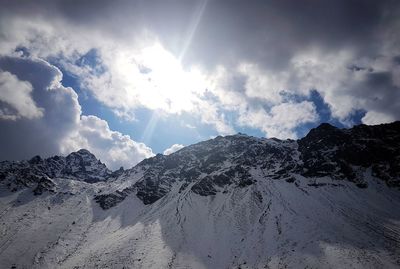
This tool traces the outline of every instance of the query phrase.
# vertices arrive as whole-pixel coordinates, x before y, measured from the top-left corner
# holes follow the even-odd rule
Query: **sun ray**
[[[153,136],[155,128],[156,127],[159,120],[159,116],[157,111],[153,111],[151,116],[148,122],[147,123],[143,133],[140,139],[143,143],[148,144],[151,140]]]
[[[202,0],[198,7],[197,7],[196,11],[194,15],[194,19],[193,19],[189,29],[188,35],[185,41],[184,45],[180,54],[178,58],[179,62],[182,62],[188,49],[190,46],[195,33],[200,22],[203,14],[206,8],[208,1],[209,0]]]

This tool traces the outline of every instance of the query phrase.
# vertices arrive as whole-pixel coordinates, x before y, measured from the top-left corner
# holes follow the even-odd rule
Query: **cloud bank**
[[[3,112],[7,106],[13,108],[12,114],[6,111],[0,121],[0,127],[2,131],[0,135],[1,159],[28,159],[39,153],[45,156],[49,156],[57,154],[67,154],[82,148],[86,148],[92,152],[112,169],[117,169],[120,165],[130,167],[142,160],[153,155],[152,150],[145,145],[134,141],[128,136],[111,130],[106,122],[94,116],[81,116],[81,107],[78,101],[78,96],[72,88],[66,88],[61,84],[62,74],[56,67],[43,60],[38,59],[15,57],[0,57],[0,74],[1,98],[2,102],[0,107]],[[17,98],[9,98],[16,94],[21,95]],[[21,103],[12,103],[16,101]]]
[[[114,133],[103,120],[81,115],[74,90],[59,86],[61,74],[49,68],[55,65],[79,80],[81,90],[90,94],[124,121],[137,120],[137,110],[143,108],[159,112],[166,117],[178,117],[183,113],[188,113],[220,134],[234,134],[238,128],[255,128],[269,137],[297,138],[301,127],[318,124],[322,119],[318,104],[311,96],[316,91],[329,111],[330,120],[349,126],[360,121],[368,125],[400,120],[400,3],[394,0],[276,1],[168,1],[85,1],[81,2],[40,0],[36,1],[3,1],[0,13],[0,54],[23,62],[19,56],[34,58],[51,71],[38,70],[37,74],[44,72],[54,73],[44,82],[31,76],[23,63],[18,67],[1,68],[0,123],[7,127],[9,135],[15,134],[14,128],[34,132],[49,129],[43,136],[52,138],[42,151],[51,155],[60,148],[60,141],[69,141],[64,148],[78,147],[71,141],[95,148],[111,163],[117,165],[117,152],[122,152],[120,159],[136,158],[127,153],[131,147],[137,156],[151,156],[151,150],[134,141],[128,146],[130,140],[122,134]],[[64,133],[48,126],[52,119],[51,126],[58,126],[57,117],[65,118],[67,133],[83,139],[67,139]],[[61,100],[71,102],[67,110],[73,111],[62,115],[51,104]],[[103,131],[97,143],[84,138],[96,128]],[[32,153],[35,146],[27,142],[25,146]],[[44,127],[38,129],[32,122],[41,123]],[[36,141],[47,141],[35,136]],[[59,94],[70,98],[57,98]]]

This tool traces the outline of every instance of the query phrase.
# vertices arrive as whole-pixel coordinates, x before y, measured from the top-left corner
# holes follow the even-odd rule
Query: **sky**
[[[15,160],[28,159],[38,154],[44,157],[60,154],[64,155],[82,148],[88,149],[112,169],[131,167],[140,161],[158,153],[169,154],[185,146],[220,135],[228,135],[240,132],[259,137],[301,138],[311,129],[326,121],[343,129],[358,124],[379,124],[400,120],[400,2],[395,0],[372,1],[368,0],[274,0],[255,1],[219,0],[124,0],[104,1],[47,0],[27,1],[0,0],[0,160]]]

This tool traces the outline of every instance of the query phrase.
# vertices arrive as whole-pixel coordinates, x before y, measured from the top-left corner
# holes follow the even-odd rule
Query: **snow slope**
[[[55,184],[52,192],[46,189],[39,195],[34,195],[35,184],[12,191],[7,184],[0,184],[0,268],[124,268],[400,268],[400,193],[397,184],[396,163],[391,164],[383,157],[371,162],[339,158],[340,152],[359,144],[366,150],[350,130],[342,130],[346,136],[351,133],[349,142],[334,137],[340,144],[324,142],[321,148],[314,147],[320,139],[328,139],[331,131],[321,130],[314,131],[314,143],[307,141],[284,141],[254,138],[241,135],[222,137],[190,146],[168,156],[159,155],[145,161],[113,178],[95,183],[56,177],[49,179]],[[368,140],[373,140],[367,149],[379,142],[379,149],[388,148],[390,154],[398,154],[397,148],[390,143],[396,140],[396,126],[380,126],[390,130],[377,141],[369,128]],[[341,174],[344,160],[355,176],[348,178],[351,173]],[[301,150],[308,147],[308,153]]]

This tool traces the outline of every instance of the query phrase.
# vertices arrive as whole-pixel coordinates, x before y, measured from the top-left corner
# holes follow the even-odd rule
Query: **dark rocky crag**
[[[44,190],[55,191],[55,185],[52,178],[64,178],[92,183],[106,180],[114,175],[111,171],[91,153],[88,150],[83,149],[72,153],[65,157],[61,156],[55,156],[44,159],[38,155],[27,161],[4,161],[0,163],[0,181],[6,184],[12,190],[16,190],[22,187],[36,187],[34,191],[36,195],[41,194]]]
[[[362,178],[357,175],[357,167],[366,168],[371,168],[374,175],[383,180],[390,186],[400,187],[400,122],[395,122],[391,124],[385,124],[373,126],[361,125],[356,126],[351,129],[339,129],[328,124],[323,124],[316,128],[311,130],[307,136],[298,141],[299,147],[304,165],[303,176],[323,176],[327,175],[339,179],[347,179],[363,186]]]

